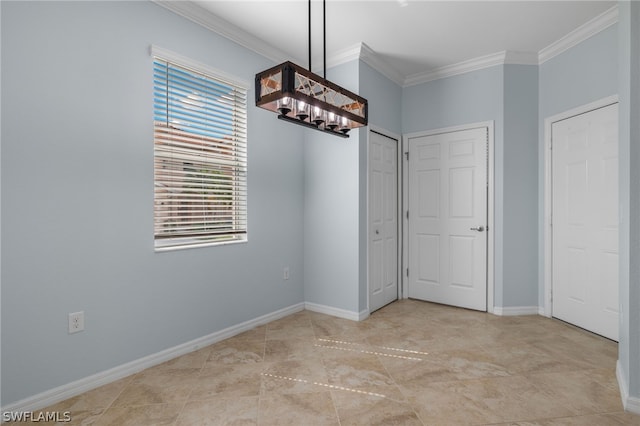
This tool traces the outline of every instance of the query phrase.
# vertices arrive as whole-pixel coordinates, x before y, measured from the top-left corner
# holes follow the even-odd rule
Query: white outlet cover
[[[68,314],[68,333],[71,334],[83,331],[84,329],[84,311],[77,312]]]

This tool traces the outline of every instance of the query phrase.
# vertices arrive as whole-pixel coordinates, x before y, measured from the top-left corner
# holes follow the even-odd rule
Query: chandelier
[[[368,104],[367,100],[352,92],[326,79],[326,0],[323,0],[323,22],[324,78],[311,72],[311,0],[309,0],[309,71],[289,61],[258,73],[255,78],[255,86],[256,106],[269,110],[278,114],[279,119],[342,137],[349,137],[348,133],[351,129],[366,126],[368,122]]]

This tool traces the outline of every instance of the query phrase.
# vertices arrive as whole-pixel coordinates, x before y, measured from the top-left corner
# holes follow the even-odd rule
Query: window
[[[191,247],[247,240],[247,205],[246,128],[247,88],[194,67],[182,66],[154,54],[154,229],[156,250]]]

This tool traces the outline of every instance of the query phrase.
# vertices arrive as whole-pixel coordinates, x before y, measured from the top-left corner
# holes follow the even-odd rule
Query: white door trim
[[[449,127],[404,134],[402,140],[401,160],[402,166],[402,222],[402,248],[401,286],[403,298],[408,298],[408,282],[406,272],[408,268],[408,221],[406,214],[409,198],[407,182],[409,178],[407,154],[409,149],[408,142],[410,138],[420,137],[480,128],[488,128],[488,189],[487,193],[488,197],[487,214],[488,225],[487,236],[487,312],[494,313],[494,249],[495,235],[494,210],[494,121],[481,122]]]
[[[544,203],[544,274],[543,282],[544,294],[544,316],[548,317],[552,317],[552,263],[553,259],[552,246],[552,229],[551,225],[552,211],[552,178],[551,149],[552,127],[553,123],[579,115],[614,104],[618,102],[618,95],[613,95],[563,112],[549,117],[545,118],[544,125]]]
[[[400,199],[402,192],[402,160],[402,137],[394,133],[373,124],[369,124],[367,133],[366,156],[367,162],[366,185],[366,205],[367,253],[366,260],[367,300],[367,313],[371,314],[370,301],[370,284],[369,267],[371,248],[371,237],[369,234],[370,229],[369,224],[369,210],[370,166],[369,161],[370,139],[371,131],[397,141],[397,172],[398,176],[397,181],[398,186],[397,191],[398,196],[397,209],[398,219],[402,210],[402,203]],[[402,268],[399,266],[402,265],[402,258],[403,236],[402,227],[403,221],[397,220],[397,237],[398,243],[397,257],[398,272],[397,270],[398,298],[402,298]]]

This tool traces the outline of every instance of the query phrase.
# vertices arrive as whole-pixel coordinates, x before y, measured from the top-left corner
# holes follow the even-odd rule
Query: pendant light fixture
[[[324,78],[311,72],[311,0],[308,0],[308,9],[309,43],[308,49],[309,57],[309,70],[305,69],[289,61],[256,74],[255,81],[256,106],[269,110],[278,114],[279,119],[311,128],[335,135],[347,138],[351,129],[366,126],[368,122],[368,104],[367,100],[352,92],[326,79],[326,0],[323,0],[323,32]]]

